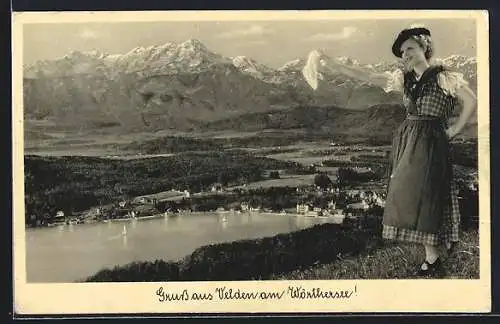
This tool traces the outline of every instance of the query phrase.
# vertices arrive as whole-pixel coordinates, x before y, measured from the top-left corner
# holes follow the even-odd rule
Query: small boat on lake
[[[162,214],[158,214],[154,215],[151,215],[139,217],[134,218],[137,220],[146,220],[159,218],[164,217]]]
[[[116,218],[111,221],[115,222],[126,222],[131,220],[133,218],[128,217],[126,218]]]

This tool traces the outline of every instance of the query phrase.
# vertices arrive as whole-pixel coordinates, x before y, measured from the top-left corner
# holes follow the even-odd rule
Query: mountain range
[[[201,41],[191,39],[181,43],[172,42],[156,46],[135,48],[121,55],[112,55],[98,51],[86,52],[73,51],[59,59],[39,61],[32,65],[24,67],[24,115],[26,120],[51,120],[60,125],[84,127],[89,129],[114,126],[128,132],[167,129],[179,130],[202,129],[209,125],[219,127],[238,127],[238,122],[227,123],[232,119],[241,121],[242,116],[256,114],[277,113],[282,114],[299,107],[335,107],[348,110],[363,111],[375,106],[398,106],[401,102],[401,95],[397,93],[387,93],[377,87],[351,79],[345,75],[337,74],[325,75],[325,85],[314,91],[307,85],[301,73],[306,58],[300,58],[284,63],[280,68],[272,68],[245,56],[227,57],[208,49]],[[476,58],[454,55],[440,60],[444,64],[463,73],[475,90],[476,84]],[[398,67],[398,62],[383,62],[366,66],[349,57],[336,57],[338,62],[380,72],[391,71]]]

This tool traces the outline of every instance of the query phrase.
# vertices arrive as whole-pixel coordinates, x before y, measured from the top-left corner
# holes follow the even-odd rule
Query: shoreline
[[[123,218],[108,219],[89,221],[83,221],[79,223],[50,223],[44,226],[36,226],[30,228],[42,228],[46,227],[53,228],[53,227],[77,225],[107,223],[123,223],[137,221],[143,221],[166,218],[179,217],[184,215],[189,216],[206,214],[223,215],[231,214],[236,215],[254,214],[270,216],[277,216],[300,217],[312,219],[321,219],[336,220],[341,222],[335,222],[335,224],[341,224],[345,219],[352,218],[347,216],[343,217],[339,217],[334,215],[328,216],[319,216],[303,214],[293,213],[270,212],[254,211],[201,211],[197,212],[164,213],[162,213],[148,216]]]

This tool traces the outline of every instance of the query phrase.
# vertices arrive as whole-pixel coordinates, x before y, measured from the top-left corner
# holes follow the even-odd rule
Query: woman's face
[[[425,52],[418,42],[410,38],[403,43],[401,47],[402,57],[403,61],[407,67],[412,68],[416,65],[425,61],[426,61]]]

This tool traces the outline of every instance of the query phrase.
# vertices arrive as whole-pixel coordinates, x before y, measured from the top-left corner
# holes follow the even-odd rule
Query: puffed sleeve
[[[459,89],[464,86],[468,86],[468,82],[464,78],[463,74],[458,72],[451,71],[445,70],[447,71],[440,72],[437,79],[438,80],[438,84],[443,90],[446,94],[451,96],[456,97]]]
[[[393,71],[387,71],[383,73],[387,76],[387,82],[385,86],[383,88],[386,93],[393,91],[398,92],[403,92],[404,77],[403,72],[401,69],[397,69]]]

